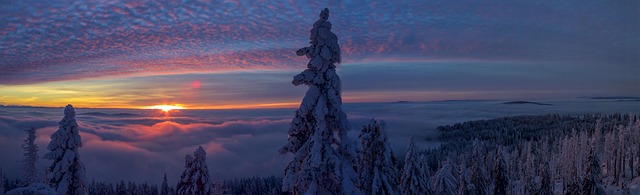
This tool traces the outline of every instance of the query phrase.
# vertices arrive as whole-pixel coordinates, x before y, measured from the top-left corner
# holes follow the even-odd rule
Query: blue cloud
[[[298,2],[272,1],[264,2],[242,1],[215,1],[211,2],[191,1],[179,4],[161,1],[119,1],[110,3],[74,1],[41,2],[20,1],[6,2],[0,6],[0,84],[19,84],[123,75],[155,74],[256,69],[291,69],[305,64],[304,59],[293,56],[293,50],[306,45],[310,27],[321,7],[331,8],[331,21],[342,45],[346,64],[359,62],[380,61],[451,59],[464,60],[511,60],[533,62],[563,61],[572,63],[576,70],[586,63],[612,67],[617,71],[602,76],[606,77],[638,71],[640,47],[637,5],[638,1],[571,1],[567,2],[513,1],[473,1],[461,0],[436,2],[428,1],[392,1]]]

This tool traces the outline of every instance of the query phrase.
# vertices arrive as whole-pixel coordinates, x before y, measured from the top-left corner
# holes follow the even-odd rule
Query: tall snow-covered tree
[[[404,194],[427,194],[430,189],[426,186],[429,181],[427,176],[425,170],[423,170],[422,161],[419,161],[419,158],[415,152],[415,143],[412,137],[409,142],[409,143],[405,157],[405,163],[403,167],[403,171],[400,182],[401,186],[401,192]]]
[[[627,128],[627,133],[626,137],[625,137],[628,149],[627,148],[628,166],[630,175],[628,176],[629,180],[635,178],[634,166],[635,164],[635,152],[638,148],[636,143],[637,139],[634,129],[633,130],[634,124],[634,120],[633,115],[630,114],[629,123],[628,127]]]
[[[537,186],[535,179],[536,175],[534,164],[535,164],[535,155],[533,152],[533,147],[531,142],[526,142],[522,151],[522,156],[524,157],[520,163],[522,166],[521,176],[520,179],[522,191],[525,194],[534,194],[537,190],[536,186]]]
[[[540,147],[538,155],[540,160],[539,173],[540,177],[540,183],[538,191],[537,189],[537,194],[552,194],[553,190],[552,186],[554,182],[553,181],[550,168],[549,146],[548,139],[546,138],[544,139],[543,139],[541,147]]]
[[[310,59],[307,69],[294,77],[292,84],[309,86],[300,106],[296,111],[288,132],[289,136],[287,143],[280,149],[280,153],[290,153],[294,155],[293,160],[285,167],[282,190],[297,194],[357,194],[361,193],[357,187],[358,183],[358,177],[355,170],[357,163],[356,147],[352,140],[347,136],[347,132],[350,128],[346,115],[342,110],[341,89],[341,81],[335,70],[335,63],[340,63],[341,59],[337,36],[331,30],[332,24],[328,21],[329,15],[329,10],[325,8],[320,13],[320,18],[314,23],[310,33],[311,46],[299,49],[296,53],[300,56],[305,56]]]
[[[433,178],[433,185],[435,194],[449,195],[456,194],[458,187],[458,182],[455,176],[456,168],[455,164],[452,164],[450,160],[446,158],[446,160],[442,162],[441,168],[436,172]]]
[[[161,193],[159,194],[164,195],[169,195],[170,193],[170,191],[167,179],[166,173],[165,172],[163,179],[163,181],[161,185]]]
[[[4,185],[5,181],[4,176],[4,174],[1,167],[0,169],[0,195],[4,195],[5,190]]]
[[[194,195],[211,194],[211,185],[209,181],[209,176],[208,167],[206,163],[206,153],[204,149],[200,146],[194,151],[194,156],[188,155],[185,158],[185,169],[181,176],[181,179],[178,183],[176,191],[177,194],[190,195]]]
[[[488,194],[489,190],[489,186],[485,170],[484,161],[483,157],[484,157],[483,153],[481,150],[481,144],[477,138],[476,138],[473,143],[472,157],[471,178],[471,182],[474,186],[475,194],[482,195]]]
[[[51,135],[51,140],[47,147],[50,152],[43,157],[53,161],[48,170],[53,174],[50,183],[55,190],[60,194],[68,194],[73,195],[86,194],[85,167],[80,159],[79,148],[82,147],[82,143],[77,123],[75,119],[75,111],[72,105],[70,104],[64,108],[64,117],[59,123],[59,129]]]
[[[37,161],[39,157],[37,153],[38,151],[38,147],[35,143],[36,135],[36,129],[32,127],[26,130],[27,137],[24,141],[22,147],[24,151],[23,156],[22,163],[22,172],[23,170],[22,178],[27,185],[32,183],[41,182],[41,177],[39,172],[36,167]]]
[[[575,144],[575,137],[570,137],[566,136],[562,141],[562,148],[561,152],[562,160],[562,168],[563,194],[580,194],[580,188],[577,171],[576,164],[577,159],[575,158],[576,154],[575,149],[576,149]]]
[[[386,134],[384,130],[384,121],[377,121],[372,119],[368,125],[364,126],[359,136],[361,143],[362,150],[359,154],[359,160],[358,173],[360,181],[360,188],[364,194],[397,194],[398,176],[392,150],[388,142]]]
[[[636,118],[635,121],[633,128],[634,128],[634,135],[636,143],[634,144],[636,148],[636,156],[638,164],[637,162],[636,165],[636,175],[640,176],[640,118]]]
[[[464,166],[461,165],[459,170],[458,179],[458,185],[457,194],[460,195],[477,195],[476,192],[474,184],[471,181],[471,171],[468,167]]]
[[[497,147],[499,148],[496,148],[494,164],[492,171],[493,178],[494,182],[493,194],[498,195],[506,195],[507,193],[507,188],[509,185],[509,181],[507,175],[507,170],[505,161],[503,157],[503,152],[501,147]]]
[[[597,153],[595,153],[593,147],[589,153],[585,179],[584,179],[582,187],[582,194],[605,194],[602,184],[601,175],[600,165]]]

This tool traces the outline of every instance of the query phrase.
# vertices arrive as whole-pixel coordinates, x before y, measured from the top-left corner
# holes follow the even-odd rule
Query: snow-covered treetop
[[[294,77],[294,81],[292,82],[294,85],[309,84],[323,84],[328,80],[332,80],[331,77],[326,78],[322,75],[328,69],[334,69],[335,67],[334,63],[341,63],[340,49],[337,36],[331,30],[331,24],[328,20],[329,16],[329,10],[326,8],[320,12],[320,17],[313,25],[313,27],[310,31],[310,42],[311,46],[302,48],[296,51],[297,56],[305,56],[310,59],[309,63],[307,65],[308,69]]]
[[[331,32],[331,24],[328,20],[329,10],[325,8],[320,13],[320,18],[314,23],[310,33],[310,46],[302,48],[296,51],[296,55],[309,57],[307,69],[295,76],[292,82],[293,85],[305,85],[309,88],[300,106],[296,111],[288,132],[289,136],[288,142],[278,151],[282,153],[293,153],[294,157],[285,170],[285,176],[283,180],[283,190],[296,194],[311,193],[360,194],[356,186],[358,180],[354,168],[357,164],[356,146],[348,137],[347,132],[350,128],[346,115],[342,110],[341,87],[341,81],[336,72],[334,63],[340,63],[340,50],[337,36]]]
[[[194,153],[194,158],[199,160],[202,161],[206,161],[206,153],[202,146],[199,146]]]
[[[72,105],[68,104],[64,110],[64,118],[59,122],[60,128],[50,136],[52,140],[48,146],[47,149],[51,151],[55,150],[57,148],[72,148],[76,146],[78,147],[82,147],[82,142],[79,134],[78,125],[75,119],[75,115],[76,113]]]
[[[46,159],[54,160],[49,168],[53,175],[50,182],[56,191],[61,194],[85,194],[85,179],[84,166],[79,157],[79,153],[78,149],[83,146],[79,132],[78,125],[75,119],[75,111],[72,105],[69,104],[65,107],[63,119],[59,123],[59,129],[51,135],[51,140],[47,148],[50,152],[45,155]]]
[[[64,112],[65,118],[70,117],[74,118],[76,113],[75,110],[71,104],[68,104],[65,108]]]

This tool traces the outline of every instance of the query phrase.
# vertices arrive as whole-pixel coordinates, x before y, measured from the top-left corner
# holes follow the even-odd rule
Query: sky
[[[468,0],[434,1],[191,1],[27,1],[0,1],[0,104],[61,107],[69,103],[77,107],[110,108],[138,108],[161,104],[177,104],[189,108],[261,108],[297,106],[307,88],[291,86],[291,77],[306,68],[307,58],[295,56],[295,50],[308,46],[309,31],[320,10],[326,7],[330,9],[330,21],[341,45],[343,62],[337,68],[343,83],[343,97],[346,102],[426,101],[456,99],[509,99],[528,100],[573,98],[583,96],[640,96],[640,23],[639,2],[634,0],[608,1],[603,0],[589,1],[574,0],[558,1],[511,0],[485,1]]]

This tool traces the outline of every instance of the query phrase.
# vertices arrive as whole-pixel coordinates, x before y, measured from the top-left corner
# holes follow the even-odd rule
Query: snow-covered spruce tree
[[[482,195],[489,194],[489,186],[485,170],[483,155],[481,149],[480,141],[476,138],[473,143],[472,157],[471,178],[471,182],[474,186],[475,194]]]
[[[357,194],[361,193],[357,187],[358,179],[355,169],[357,162],[357,156],[354,143],[347,137],[347,132],[350,128],[345,114],[341,108],[341,82],[335,70],[335,63],[340,63],[340,50],[337,40],[337,36],[331,32],[331,24],[328,20],[329,16],[329,10],[325,8],[320,12],[320,18],[314,23],[310,34],[311,46],[297,50],[297,55],[303,55],[310,59],[306,70],[295,76],[292,82],[296,86],[305,84],[308,88],[300,106],[296,111],[289,130],[288,142],[280,149],[280,153],[290,153],[294,155],[293,160],[285,167],[282,190],[296,194]]]
[[[170,190],[168,184],[166,173],[165,172],[163,179],[163,181],[161,185],[161,193],[159,194],[164,195],[168,195],[170,194]]]
[[[426,190],[426,194],[433,194],[434,192],[433,183],[431,179],[431,174],[432,176],[430,165],[429,167],[428,158],[423,154],[422,154],[418,157],[418,161],[421,166],[419,169],[423,171],[425,184],[424,185]]]
[[[459,170],[458,179],[458,185],[457,194],[460,195],[476,195],[475,191],[476,193],[475,187],[473,183],[471,183],[471,169],[463,165],[461,165]]]
[[[635,130],[633,130],[636,143],[634,144],[636,147],[636,157],[638,161],[638,163],[636,163],[636,175],[640,176],[640,136],[640,118],[636,118],[635,121],[633,128]]]
[[[4,174],[2,170],[2,168],[0,168],[0,195],[4,195],[5,190],[4,185],[5,181],[4,183],[5,178],[4,180]]]
[[[432,192],[428,192],[427,182],[429,182],[428,176],[426,174],[425,170],[421,169],[423,168],[422,164],[423,162],[419,161],[419,158],[415,152],[415,143],[412,137],[409,142],[409,143],[405,157],[405,163],[403,167],[403,171],[400,182],[401,186],[401,192],[404,194],[426,194]]]
[[[456,194],[458,187],[458,182],[454,174],[456,171],[456,165],[451,163],[450,159],[445,159],[442,163],[441,167],[435,174],[433,178],[433,185],[435,194],[449,195]]]
[[[593,147],[590,151],[588,158],[588,162],[586,166],[586,174],[583,182],[582,189],[582,194],[606,194],[603,189],[601,177],[601,173],[599,159],[597,153],[595,153]]]
[[[537,194],[552,194],[553,190],[552,186],[554,182],[553,181],[552,176],[550,171],[550,167],[549,146],[552,144],[548,142],[548,138],[544,138],[541,142],[542,143],[538,154],[540,160],[539,163],[540,163],[538,173],[539,171],[539,177],[540,183],[538,191],[537,189]]]
[[[522,169],[520,179],[520,184],[522,189],[521,191],[525,194],[532,194],[537,191],[536,187],[537,185],[535,179],[536,174],[534,165],[536,156],[533,152],[533,147],[531,142],[527,141],[524,145],[522,152],[522,156],[524,157],[520,163],[522,165]]]
[[[39,157],[37,153],[38,151],[38,147],[35,143],[36,135],[36,129],[32,127],[26,130],[27,137],[24,141],[22,147],[24,151],[23,155],[22,164],[23,162],[22,169],[23,173],[22,178],[26,184],[25,186],[32,183],[41,182],[41,177],[39,172],[36,167],[36,164]]]
[[[51,140],[47,148],[50,152],[43,157],[53,161],[48,170],[53,174],[50,183],[55,190],[60,194],[78,195],[79,194],[86,194],[85,171],[85,167],[80,159],[79,148],[82,147],[82,143],[75,117],[75,111],[72,105],[68,104],[64,110],[64,117],[59,123],[59,129],[51,135]]]
[[[503,157],[502,153],[502,146],[501,148],[500,146],[496,148],[494,164],[492,171],[493,178],[494,182],[493,194],[498,195],[506,195],[507,193],[507,187],[509,186],[509,182],[507,176],[507,172],[506,163]]]
[[[360,188],[364,194],[397,194],[398,178],[395,161],[392,150],[388,142],[386,134],[384,130],[384,121],[377,121],[372,119],[368,125],[364,126],[359,136],[361,143],[362,150],[359,154],[359,159],[358,174],[360,181]]]
[[[178,183],[176,191],[177,194],[188,195],[195,195],[210,194],[211,192],[209,178],[208,167],[206,163],[206,152],[200,145],[194,153],[194,156],[188,155],[185,158],[185,169],[181,176],[181,179]]]

